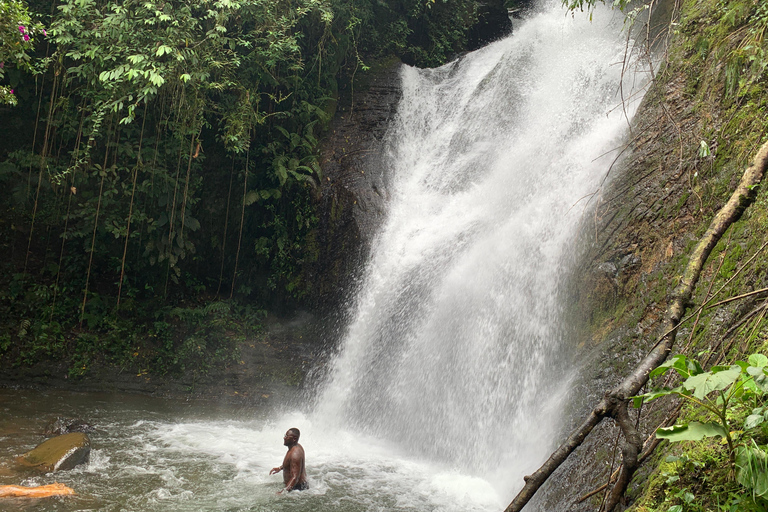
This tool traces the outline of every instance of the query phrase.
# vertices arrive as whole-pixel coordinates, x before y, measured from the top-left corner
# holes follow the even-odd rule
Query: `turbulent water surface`
[[[572,371],[561,317],[562,303],[560,284],[567,273],[577,228],[624,138],[632,105],[621,106],[620,96],[639,90],[630,71],[621,85],[624,38],[612,13],[597,13],[594,20],[565,14],[557,5],[517,26],[514,35],[436,70],[402,69],[403,98],[389,136],[388,189],[391,198],[389,216],[376,241],[361,292],[350,310],[348,328],[325,383],[305,412],[258,411],[142,398],[0,390],[0,483],[37,485],[59,481],[76,489],[78,497],[11,503],[20,510],[263,511],[493,511],[502,509],[522,484],[522,476],[543,462],[558,434],[559,411]],[[41,441],[42,418],[58,414],[81,416],[97,425],[91,462],[71,472],[39,476],[19,473],[10,460]],[[278,497],[282,477],[267,475],[283,458],[282,434],[293,425],[301,429],[311,490]]]

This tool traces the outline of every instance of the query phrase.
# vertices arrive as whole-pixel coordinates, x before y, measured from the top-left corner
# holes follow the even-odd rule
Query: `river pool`
[[[313,423],[310,417],[299,411],[262,410],[212,402],[161,399],[137,395],[0,389],[0,485],[42,485],[59,482],[75,489],[77,496],[29,500],[9,499],[0,502],[0,510],[43,511],[293,511],[343,511],[495,511],[503,509],[503,503],[490,481],[403,453],[390,444],[344,431],[331,431]],[[82,418],[98,430],[91,434],[92,448],[90,462],[69,471],[41,475],[16,466],[14,458],[43,442],[45,425],[57,416]],[[301,442],[307,453],[307,470],[311,490],[277,496],[282,486],[281,475],[268,476],[269,469],[280,464],[285,451],[281,438],[287,429],[295,426],[302,430]]]

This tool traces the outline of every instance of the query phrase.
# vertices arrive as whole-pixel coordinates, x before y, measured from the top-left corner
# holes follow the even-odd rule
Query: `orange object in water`
[[[75,495],[74,490],[60,483],[56,483],[47,485],[34,487],[28,487],[12,485],[0,485],[0,498],[21,497],[40,498],[52,496]]]

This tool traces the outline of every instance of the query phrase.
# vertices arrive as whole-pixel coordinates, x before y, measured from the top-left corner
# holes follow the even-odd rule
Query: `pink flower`
[[[24,41],[29,41],[30,38],[28,34],[24,34],[23,37]]]
[[[4,62],[0,62],[0,69],[4,68]]]
[[[11,89],[10,92],[10,94],[14,94],[14,89]]]
[[[47,36],[47,32],[44,28],[43,30],[43,35],[46,36]]]
[[[22,35],[25,31],[26,30],[24,26],[20,25],[19,24],[18,29]]]

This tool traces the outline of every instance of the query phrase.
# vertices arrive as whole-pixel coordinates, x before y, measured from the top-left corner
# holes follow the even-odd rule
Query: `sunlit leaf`
[[[656,432],[656,437],[663,439],[667,439],[672,442],[685,441],[696,441],[710,437],[726,437],[726,432],[721,424],[713,423],[703,423],[694,421],[687,424],[683,424],[659,428]]]

